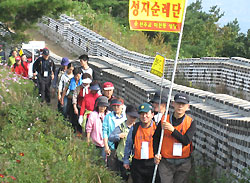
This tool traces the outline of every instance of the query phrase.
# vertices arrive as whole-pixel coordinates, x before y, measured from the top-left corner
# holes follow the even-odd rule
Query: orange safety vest
[[[173,133],[168,130],[164,130],[164,133],[162,145],[161,154],[163,158],[178,159],[186,158],[190,156],[192,144],[191,143],[186,146],[182,146],[182,156],[173,156],[173,147],[174,143],[181,143],[170,134]],[[175,126],[173,127],[183,135],[187,132],[186,131],[190,128],[192,122],[192,118],[190,116],[186,115],[185,116],[182,123],[177,126]],[[170,122],[170,115],[168,115],[167,118],[167,122],[171,123]],[[163,116],[161,123],[163,123],[163,121],[164,117]]]
[[[150,127],[146,128],[142,128],[141,124],[140,126],[139,126],[135,136],[134,147],[134,158],[140,160],[141,158],[141,150],[142,142],[146,141],[147,142],[149,143],[149,159],[154,158],[153,147],[153,135],[155,131],[156,127],[155,122],[152,122],[152,125]]]

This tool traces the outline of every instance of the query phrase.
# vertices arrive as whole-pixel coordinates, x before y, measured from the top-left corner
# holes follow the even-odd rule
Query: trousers
[[[38,83],[39,91],[41,95],[41,100],[42,102],[47,101],[45,102],[50,103],[50,92],[51,80],[51,76],[45,77],[40,76],[42,75],[38,75]]]
[[[72,125],[73,128],[75,133],[77,132],[82,133],[82,128],[78,122],[78,115],[74,113],[73,104],[72,105],[72,100],[73,99],[69,98],[67,100],[67,109],[69,117],[69,120]]]
[[[164,158],[163,157],[159,165],[159,172],[161,180],[162,183],[186,183],[187,181],[188,175],[191,168],[191,158],[189,158],[184,162],[180,164],[173,164],[166,159]]]
[[[132,161],[131,171],[131,175],[133,180],[133,182],[140,183],[151,183],[152,181],[154,170],[155,165],[154,163],[154,159],[146,159],[138,160],[133,158]],[[155,183],[161,183],[158,171],[156,175]]]

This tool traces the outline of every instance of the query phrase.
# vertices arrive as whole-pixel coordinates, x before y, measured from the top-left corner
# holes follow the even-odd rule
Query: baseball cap
[[[144,103],[140,105],[138,109],[138,113],[146,112],[146,113],[150,111],[151,109],[152,111],[152,106],[148,103]]]
[[[22,57],[19,56],[15,57],[16,62],[17,61],[20,61],[22,59],[20,58]]]
[[[95,85],[91,85],[90,88],[91,90],[95,90],[96,91],[100,90],[100,88],[99,84],[93,84]]]
[[[108,107],[109,106],[108,99],[108,98],[104,96],[101,96],[97,98],[96,101],[96,105],[99,106],[103,106]]]
[[[180,103],[187,104],[189,103],[189,96],[187,94],[183,93],[179,93],[175,95],[174,100],[176,103]]]
[[[114,105],[123,105],[124,103],[125,102],[121,99],[113,98],[115,99],[112,99],[110,104],[111,106]]]
[[[162,103],[167,103],[167,99],[169,98],[165,95],[166,94],[162,92],[161,101],[160,98],[160,91],[157,91],[154,96],[152,100],[149,102],[154,103],[159,103],[157,104]]]
[[[46,55],[47,57],[49,54],[49,50],[46,48],[44,48],[42,52],[42,54]]]
[[[61,63],[62,66],[67,66],[69,63],[69,59],[67,57],[63,57]]]
[[[126,114],[132,117],[136,117],[135,118],[139,117],[137,110],[133,105],[128,105],[126,108]]]
[[[82,79],[82,83],[87,84],[89,84],[93,81],[89,78],[84,78],[86,79]]]
[[[105,90],[110,90],[114,89],[114,87],[113,83],[109,82],[105,82],[102,87],[104,91]]]

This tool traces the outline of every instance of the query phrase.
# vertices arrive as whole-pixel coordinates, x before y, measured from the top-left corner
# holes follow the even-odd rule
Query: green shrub
[[[18,182],[31,183],[56,182],[60,183],[93,182],[114,183],[121,182],[121,179],[112,172],[108,171],[105,166],[94,145],[89,145],[84,141],[75,137],[69,124],[57,111],[46,105],[41,105],[38,99],[36,98],[37,94],[32,81],[21,78],[10,72],[8,67],[0,65],[0,70],[0,158],[0,182]]]

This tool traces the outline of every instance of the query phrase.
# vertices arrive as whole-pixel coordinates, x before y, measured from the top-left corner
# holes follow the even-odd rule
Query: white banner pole
[[[175,74],[177,66],[179,54],[181,43],[183,31],[185,19],[187,4],[187,0],[185,0],[185,5],[183,17],[181,28],[181,30],[179,34],[179,38],[178,43],[176,55],[174,64],[174,68],[172,78],[170,87],[169,92],[168,99],[167,103],[166,110],[164,118],[164,122],[166,122],[169,109],[170,101],[172,93],[173,86],[174,82]],[[158,156],[161,152],[162,142],[163,141],[164,129],[162,128],[161,134],[160,141],[158,149]],[[153,183],[155,182],[156,174],[158,167],[157,163],[155,166],[152,182]],[[162,124],[157,124],[160,125]]]
[[[160,96],[158,108],[157,125],[160,119],[159,118],[160,114],[159,116],[160,111],[161,101],[162,96],[163,84],[165,69],[165,65],[166,59],[164,56],[163,70],[163,76],[161,78],[161,83],[160,92]]]

